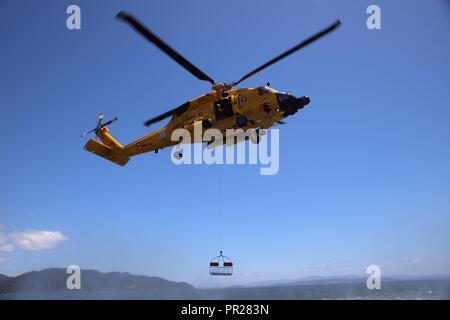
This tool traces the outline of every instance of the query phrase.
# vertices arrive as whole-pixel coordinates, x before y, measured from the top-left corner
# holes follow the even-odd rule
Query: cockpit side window
[[[224,98],[226,99],[219,100],[214,103],[214,109],[216,120],[220,120],[229,117],[233,116],[234,114],[231,102],[229,98]]]

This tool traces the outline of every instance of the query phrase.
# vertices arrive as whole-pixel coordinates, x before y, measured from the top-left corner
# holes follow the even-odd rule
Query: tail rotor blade
[[[102,127],[107,126],[113,123],[119,119],[116,117],[112,119],[105,123],[100,126]]]
[[[81,137],[84,137],[89,134],[96,131],[98,129],[94,128],[96,129],[93,129],[89,131],[84,131],[81,135]]]
[[[98,126],[101,126],[102,121],[104,117],[104,115],[102,112],[98,117]]]
[[[119,119],[116,117],[115,117],[107,122],[102,124],[102,122],[104,118],[104,114],[103,113],[98,116],[98,122],[97,126],[93,129],[88,131],[84,131],[81,135],[81,137],[84,137],[89,134],[94,132],[97,134],[99,129],[100,130],[103,127],[107,126],[113,123]]]

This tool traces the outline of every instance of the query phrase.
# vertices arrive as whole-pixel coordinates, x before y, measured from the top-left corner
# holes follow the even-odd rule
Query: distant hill
[[[11,277],[1,274],[0,275],[0,283],[1,283],[6,280],[10,279]]]
[[[223,299],[228,300],[253,299],[450,299],[450,278],[446,275],[431,277],[427,279],[412,279],[408,277],[393,278],[383,277],[381,290],[369,290],[366,285],[365,277],[359,276],[313,277],[287,280],[261,282],[238,287],[196,289],[188,283],[170,281],[157,277],[142,276],[116,272],[103,273],[93,270],[81,270],[81,290],[67,290],[66,283],[68,276],[65,269],[58,269],[54,268],[25,273],[16,277],[9,277],[0,275],[0,300],[9,299],[154,299]]]
[[[193,286],[184,282],[175,282],[156,277],[151,277],[115,272],[103,273],[93,270],[81,270],[81,287],[82,291],[118,291],[122,292],[131,291],[142,291],[158,293],[188,293],[194,290]],[[0,276],[0,294],[7,294],[24,292],[28,293],[33,292],[54,292],[69,291],[66,286],[66,281],[69,276],[64,269],[52,268],[39,271],[33,271],[14,277]]]

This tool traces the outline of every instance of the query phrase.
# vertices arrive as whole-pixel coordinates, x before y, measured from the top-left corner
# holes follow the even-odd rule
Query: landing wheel
[[[174,154],[174,158],[178,160],[180,160],[183,156],[184,155],[180,152],[175,152]]]
[[[254,144],[259,144],[261,140],[261,136],[260,131],[259,129],[255,129],[254,131],[253,128],[250,132],[250,141]]]
[[[181,145],[177,145],[174,151],[173,156],[175,159],[180,160],[183,156],[183,155],[180,149],[181,149],[180,146]]]
[[[236,125],[241,128],[247,126],[248,121],[247,117],[241,115],[236,118]]]

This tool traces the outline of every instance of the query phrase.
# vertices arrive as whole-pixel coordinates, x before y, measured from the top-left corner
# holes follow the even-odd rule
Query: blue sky
[[[14,245],[0,252],[0,273],[17,274],[31,270],[74,264],[103,271],[120,271],[157,276],[209,286],[316,275],[363,274],[367,265],[378,264],[384,274],[433,274],[450,272],[450,124],[449,6],[446,1],[241,1],[230,0],[226,4],[208,1],[60,1],[0,1],[0,32],[3,44],[0,53],[0,138],[2,149],[0,172],[0,245]],[[260,176],[258,166],[175,166],[170,159],[170,150],[135,157],[123,169],[83,151],[82,131],[94,127],[98,113],[120,117],[110,130],[124,144],[150,132],[141,122],[208,91],[209,84],[197,80],[113,16],[122,9],[133,14],[214,79],[230,82],[339,18],[344,23],[338,31],[241,84],[252,88],[269,81],[274,88],[312,97],[310,105],[290,119],[280,132],[280,172],[274,176]],[[236,262],[236,275],[228,279],[212,279],[207,273],[209,260],[221,249]],[[51,248],[31,248],[17,239],[30,232],[53,231]],[[82,30],[66,30],[66,6],[75,3],[81,7]],[[382,14],[382,30],[371,31],[366,28],[368,4],[379,4]],[[223,247],[219,242],[220,210],[223,214]]]

